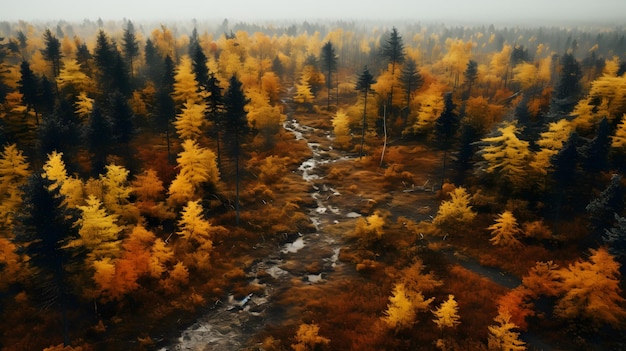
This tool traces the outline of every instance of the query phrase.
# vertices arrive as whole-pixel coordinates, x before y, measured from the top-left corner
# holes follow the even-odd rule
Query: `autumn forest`
[[[418,23],[318,22],[279,24],[181,22],[168,24],[86,20],[82,22],[0,22],[0,314],[0,350],[558,350],[623,350],[626,325],[626,179],[626,29],[617,26],[546,27],[454,26]]]

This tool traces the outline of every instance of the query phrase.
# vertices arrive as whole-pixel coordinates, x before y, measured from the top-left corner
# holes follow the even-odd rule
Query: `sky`
[[[626,24],[626,0],[423,0],[219,0],[94,0],[8,0],[1,6],[0,19],[10,21],[21,20],[30,21],[65,20],[69,21],[96,20],[100,18],[104,20],[119,20],[125,18],[135,21],[150,20],[166,21],[171,20],[213,20],[227,18],[231,21],[278,20],[319,20],[323,19],[364,20],[386,20],[451,21],[474,23],[492,23],[533,21],[548,25],[563,21],[612,22],[619,24]]]

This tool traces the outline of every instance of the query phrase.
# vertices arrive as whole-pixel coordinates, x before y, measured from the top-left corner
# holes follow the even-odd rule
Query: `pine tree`
[[[468,60],[467,67],[464,73],[464,81],[467,87],[463,100],[467,100],[471,95],[471,90],[474,83],[478,77],[478,63],[473,60]]]
[[[36,74],[31,70],[28,61],[23,60],[20,66],[20,74],[21,78],[18,82],[18,89],[22,96],[22,100],[29,110],[30,108],[34,109],[37,126],[39,123],[38,107],[40,103],[40,81]]]
[[[460,324],[460,317],[458,314],[458,305],[455,299],[454,300],[454,295],[450,294],[447,300],[441,303],[441,304],[437,309],[432,311],[436,319],[433,320],[441,330],[445,327],[453,328]]]
[[[361,158],[363,154],[363,149],[365,137],[365,133],[367,126],[367,100],[372,84],[376,83],[372,75],[369,71],[366,66],[363,71],[360,75],[357,82],[355,89],[358,91],[363,93],[363,98],[364,104],[362,126],[361,141],[359,154],[359,158]]]
[[[338,59],[335,53],[335,49],[330,41],[327,41],[322,47],[321,55],[320,60],[322,67],[326,74],[327,101],[327,110],[329,110],[330,103],[330,99],[332,83],[332,73],[337,71],[337,61]]]
[[[89,151],[92,155],[91,166],[93,175],[98,175],[103,172],[106,165],[106,159],[110,152],[112,133],[112,126],[110,120],[103,114],[98,106],[95,106],[90,117],[86,128],[84,137]]]
[[[504,211],[503,213],[499,214],[496,223],[487,228],[487,229],[491,231],[492,237],[489,241],[494,245],[511,246],[509,247],[520,246],[521,244],[517,238],[522,232],[518,225],[517,220],[510,211]]]
[[[396,73],[395,72],[395,67],[400,64],[404,62],[405,57],[404,46],[402,38],[395,27],[393,27],[388,39],[386,39],[383,45],[382,50],[382,56],[387,59],[392,66],[392,74]]]
[[[61,44],[59,40],[55,37],[49,29],[46,29],[44,33],[44,38],[45,48],[41,50],[44,57],[50,64],[52,68],[53,77],[57,77],[60,72],[61,68],[61,59],[62,55],[61,50]]]
[[[229,81],[229,87],[224,96],[224,105],[225,109],[224,120],[224,131],[230,138],[230,149],[235,162],[236,174],[235,178],[236,186],[236,198],[235,202],[236,214],[236,223],[238,226],[240,217],[239,215],[240,209],[239,197],[240,171],[239,161],[241,156],[241,145],[249,131],[247,115],[245,108],[249,101],[245,96],[242,89],[242,83],[233,75]]]
[[[500,351],[521,351],[526,350],[525,343],[519,339],[519,333],[512,330],[519,327],[510,321],[511,316],[508,310],[504,309],[500,309],[498,316],[494,317],[494,321],[498,323],[497,325],[488,326],[489,333],[488,340],[488,346],[489,350]]]
[[[58,189],[50,191],[51,181],[43,178],[40,172],[36,172],[31,175],[25,188],[24,201],[17,215],[17,224],[15,230],[15,241],[20,248],[20,252],[30,257],[28,263],[35,274],[30,281],[34,286],[38,296],[35,300],[45,309],[57,309],[61,315],[61,320],[62,333],[65,346],[70,344],[67,312],[72,296],[68,269],[76,259],[77,251],[65,247],[69,242],[78,236],[76,225],[77,213],[65,206],[63,196],[59,194]]]
[[[404,116],[404,129],[406,126],[410,112],[410,105],[412,97],[413,92],[420,88],[423,83],[423,78],[419,72],[417,68],[416,62],[412,58],[408,58],[402,67],[400,77],[400,81],[403,86],[406,99],[405,111]]]
[[[457,132],[459,125],[459,120],[458,116],[454,110],[456,106],[452,99],[452,93],[449,92],[444,95],[444,101],[445,107],[435,124],[435,134],[440,148],[444,150],[442,169],[442,173],[441,184],[443,185],[445,178],[447,155],[448,151],[452,146],[450,141]]]
[[[129,69],[131,78],[134,77],[134,73],[135,65],[134,67],[135,58],[139,56],[139,44],[136,37],[135,32],[134,26],[132,22],[128,21],[123,33],[122,48],[124,53],[124,57],[128,64]]]

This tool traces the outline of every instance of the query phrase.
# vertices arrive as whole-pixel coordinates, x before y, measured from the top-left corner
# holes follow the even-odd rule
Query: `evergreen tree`
[[[207,65],[207,58],[198,42],[190,44],[193,45],[190,47],[192,63],[192,69],[194,74],[200,90],[206,90],[209,78],[209,71]]]
[[[88,124],[85,130],[85,137],[89,152],[92,154],[92,175],[96,176],[104,172],[107,162],[107,157],[109,154],[109,149],[111,145],[112,131],[111,122],[102,112],[99,106],[95,105],[89,119]]]
[[[372,84],[376,83],[373,76],[365,66],[364,71],[360,74],[356,86],[356,90],[363,93],[364,105],[362,125],[361,146],[360,144],[359,158],[361,158],[363,154],[363,149],[365,136],[365,132],[367,127],[366,114],[367,116],[367,103],[368,95],[371,89]]]
[[[134,114],[126,98],[120,92],[114,92],[109,98],[109,107],[111,119],[112,135],[115,141],[124,145],[127,153],[126,156],[130,156],[129,149],[129,144],[135,133],[135,129],[133,121],[134,119]]]
[[[458,116],[454,110],[456,106],[452,99],[452,93],[450,91],[444,95],[444,102],[445,106],[440,116],[436,121],[435,130],[436,139],[440,148],[444,150],[442,170],[442,175],[441,184],[445,183],[445,177],[447,158],[447,153],[451,146],[451,140],[458,130],[459,124],[459,120]]]
[[[158,79],[159,85],[156,94],[156,101],[155,110],[152,114],[156,117],[154,119],[157,123],[157,128],[160,133],[165,133],[167,147],[168,159],[171,164],[174,161],[171,150],[170,133],[170,125],[175,118],[176,114],[176,106],[172,96],[174,89],[174,74],[174,64],[169,55],[164,58],[163,68],[164,67],[162,76]]]
[[[24,104],[26,105],[28,109],[32,108],[34,110],[36,119],[36,123],[39,124],[39,118],[38,109],[40,93],[40,83],[39,79],[34,72],[30,69],[30,65],[27,61],[23,60],[20,66],[20,74],[21,78],[18,82],[18,86],[19,92],[23,95],[22,99]]]
[[[593,200],[587,205],[586,209],[590,216],[590,224],[592,234],[596,239],[606,232],[606,230],[612,227],[615,219],[615,214],[621,214],[624,209],[624,187],[622,184],[622,176],[614,173],[609,184],[604,191],[601,192],[598,197]]]
[[[387,59],[392,66],[392,74],[394,74],[396,65],[403,63],[405,57],[404,46],[402,38],[394,26],[388,38],[384,43],[382,49],[382,56]]]
[[[235,160],[236,182],[236,199],[235,203],[236,211],[236,224],[239,225],[240,211],[239,195],[240,175],[240,169],[239,162],[241,150],[241,145],[245,136],[249,133],[249,129],[245,107],[249,101],[245,96],[242,89],[242,84],[237,77],[233,75],[229,81],[229,87],[224,96],[224,105],[225,109],[224,122],[224,128],[225,132],[229,137],[231,153]]]
[[[15,228],[15,241],[21,249],[22,253],[29,257],[28,263],[33,268],[34,276],[31,281],[34,285],[38,296],[32,300],[40,302],[42,308],[49,309],[57,309],[61,314],[64,344],[70,345],[67,310],[72,298],[68,272],[71,263],[75,261],[75,253],[65,247],[68,242],[77,237],[77,229],[74,225],[78,214],[73,210],[68,209],[64,203],[64,198],[59,192],[58,188],[50,190],[53,181],[43,178],[41,172],[34,172],[30,177],[25,188],[23,204],[17,216],[17,224]]]
[[[323,46],[321,52],[321,56],[320,61],[322,66],[322,70],[326,73],[327,102],[327,110],[329,110],[330,102],[330,94],[332,86],[332,73],[337,71],[337,61],[338,59],[335,53],[335,49],[330,41],[327,41]]]
[[[207,107],[206,112],[213,124],[213,128],[209,130],[209,135],[214,137],[216,140],[216,145],[217,161],[218,167],[221,167],[221,158],[220,135],[222,128],[223,120],[224,104],[220,82],[213,72],[211,72],[207,83],[206,90],[209,94],[207,98]]]
[[[615,213],[615,225],[610,229],[606,229],[603,237],[603,241],[607,247],[610,254],[614,256],[616,260],[621,264],[620,268],[620,272],[623,277],[626,272],[626,219]]]
[[[62,55],[61,50],[61,44],[59,40],[53,35],[48,28],[44,33],[44,40],[45,48],[41,51],[45,60],[49,62],[52,68],[52,72],[54,77],[58,76],[60,72],[61,66],[61,59]]]
[[[153,43],[151,39],[147,39],[144,49],[145,64],[146,70],[146,74],[149,80],[155,82],[159,82],[163,74],[163,59],[159,54],[157,49]]]
[[[606,118],[603,118],[598,125],[597,129],[596,136],[580,149],[583,169],[588,175],[592,175],[608,169],[609,161],[609,153],[611,141],[610,136],[610,126]]]
[[[125,60],[127,61],[131,77],[135,76],[134,75],[134,61],[137,56],[139,56],[139,44],[136,37],[133,23],[129,20],[123,34],[122,45]]]
[[[423,78],[419,72],[417,68],[417,64],[412,58],[408,58],[402,67],[401,71],[400,80],[403,86],[406,98],[406,103],[404,117],[404,128],[406,128],[408,117],[410,113],[410,105],[413,92],[420,88],[423,83]]]
[[[478,66],[477,62],[473,60],[469,60],[466,70],[464,73],[465,84],[467,85],[467,89],[463,96],[463,100],[467,100],[471,95],[471,89],[474,83],[478,77]]]
[[[38,130],[39,136],[38,140],[39,144],[39,155],[41,159],[45,159],[47,155],[55,151],[64,153],[71,158],[75,153],[77,145],[80,143],[80,123],[76,116],[71,102],[63,99],[59,103],[52,114],[43,118]]]
[[[46,76],[42,76],[40,83],[40,91],[38,97],[38,102],[40,105],[41,114],[44,115],[53,112],[55,106],[56,100],[55,88],[54,83],[50,82]]]
[[[461,125],[460,138],[460,148],[457,155],[457,179],[456,184],[462,184],[466,172],[472,168],[472,159],[476,151],[473,143],[477,141],[478,137],[478,133],[475,127],[468,123],[464,123]]]
[[[566,53],[561,58],[560,78],[555,89],[555,97],[554,101],[555,107],[555,112],[567,113],[571,112],[577,102],[582,90],[582,87],[580,83],[582,76],[582,71],[579,63],[572,53]]]

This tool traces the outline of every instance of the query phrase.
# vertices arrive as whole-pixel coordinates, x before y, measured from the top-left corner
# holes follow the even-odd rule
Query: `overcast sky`
[[[609,21],[619,24],[626,24],[626,0],[422,0],[219,0],[63,0],[8,0],[1,7],[0,20],[56,20],[81,21],[85,19],[95,20],[99,18],[106,20],[130,19],[134,21],[149,20],[187,20],[192,19],[205,20],[222,19],[251,21],[260,19],[269,20],[287,19],[300,20],[334,19],[357,20],[363,19],[386,20],[410,20],[423,21],[432,20],[494,23],[508,21],[538,20],[547,25],[556,24],[551,22],[564,20]]]

